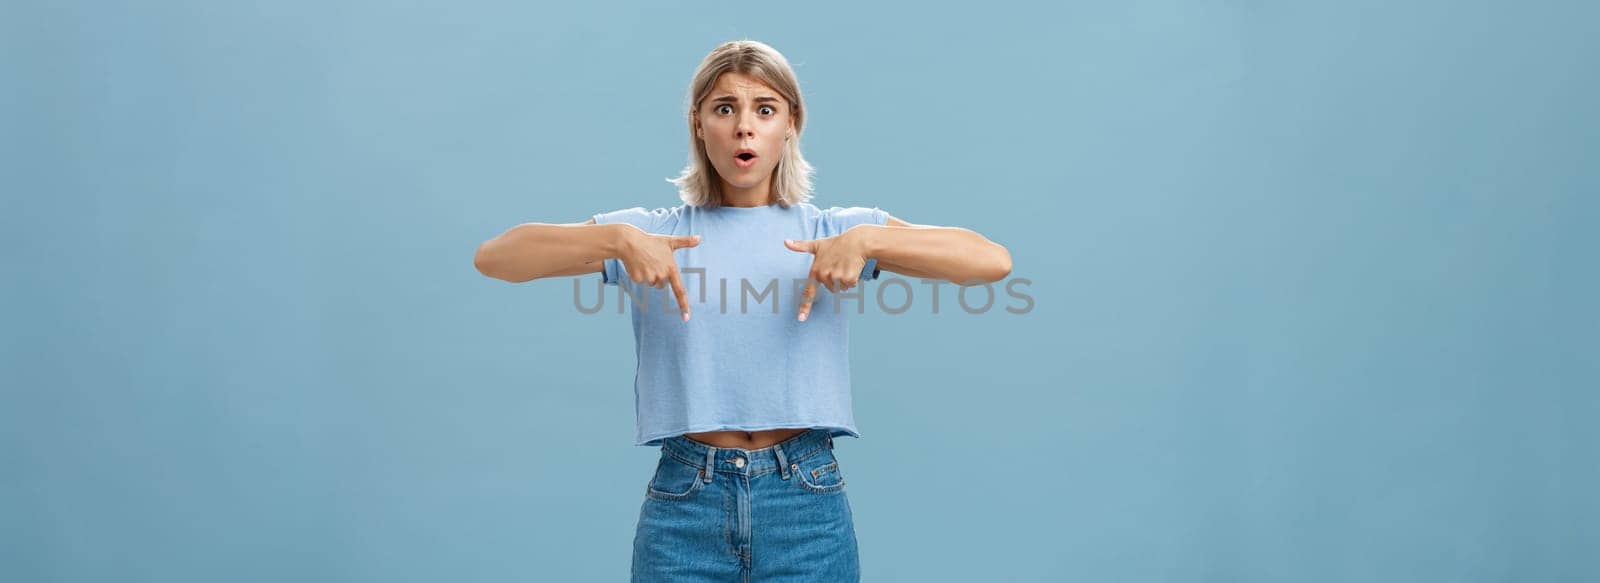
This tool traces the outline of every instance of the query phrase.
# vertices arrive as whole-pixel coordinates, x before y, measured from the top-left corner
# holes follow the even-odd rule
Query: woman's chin
[[[731,174],[725,174],[724,179],[727,184],[735,188],[742,189],[748,189],[756,187],[760,185],[762,181],[760,175],[754,172],[741,172]]]

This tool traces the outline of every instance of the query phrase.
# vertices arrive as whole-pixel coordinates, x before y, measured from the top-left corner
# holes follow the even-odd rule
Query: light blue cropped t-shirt
[[[784,239],[806,240],[834,236],[860,224],[886,225],[888,214],[878,208],[836,207],[821,209],[810,203],[781,206],[703,208],[688,205],[650,210],[637,206],[594,215],[597,224],[629,223],[650,234],[702,236],[698,245],[673,252],[690,302],[691,321],[683,322],[669,285],[658,289],[632,282],[618,258],[604,259],[603,284],[626,286],[621,298],[631,312],[637,359],[635,379],[636,446],[659,446],[664,438],[689,432],[721,430],[751,431],[790,427],[823,428],[833,436],[859,437],[853,416],[848,351],[848,314],[864,310],[864,284],[837,295],[819,284],[807,322],[797,321],[799,299],[814,255],[787,249]],[[862,281],[878,278],[877,261],[869,258],[860,277]]]

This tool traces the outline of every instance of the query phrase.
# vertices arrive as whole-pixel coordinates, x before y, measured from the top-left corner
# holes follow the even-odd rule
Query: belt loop
[[[789,473],[788,462],[784,451],[781,445],[774,445],[773,448],[777,459],[780,475],[782,479],[787,480],[789,477]]]
[[[712,446],[707,446],[707,453],[705,463],[705,467],[703,471],[703,481],[710,484],[715,468],[715,461],[716,447]]]

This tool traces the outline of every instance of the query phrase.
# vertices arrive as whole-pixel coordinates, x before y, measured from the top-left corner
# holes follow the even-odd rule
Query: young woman
[[[628,284],[638,362],[635,383],[638,446],[659,446],[661,454],[647,490],[634,537],[633,581],[857,581],[859,568],[853,520],[832,438],[858,435],[851,411],[846,314],[869,296],[849,290],[885,271],[964,284],[999,281],[1011,272],[1008,250],[967,228],[912,225],[876,208],[819,208],[809,202],[811,169],[799,150],[806,112],[796,77],[783,55],[763,43],[746,40],[720,44],[703,60],[692,79],[688,109],[689,163],[675,182],[683,205],[651,210],[635,207],[598,214],[579,224],[519,224],[481,245],[474,261],[481,274],[512,282],[601,272],[603,284]]]

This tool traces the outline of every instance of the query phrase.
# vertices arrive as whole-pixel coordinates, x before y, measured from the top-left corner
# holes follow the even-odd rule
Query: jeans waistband
[[[833,447],[831,433],[825,428],[812,428],[774,445],[760,449],[726,448],[712,446],[678,435],[665,438],[661,445],[663,453],[669,454],[701,470],[710,467],[713,471],[751,476],[777,471],[786,479],[795,463],[819,452]],[[713,472],[703,472],[704,480],[709,482]]]

